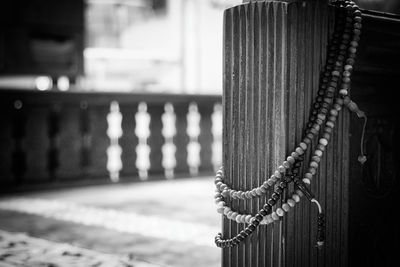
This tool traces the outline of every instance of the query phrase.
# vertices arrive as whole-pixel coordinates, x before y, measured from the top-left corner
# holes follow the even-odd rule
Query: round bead
[[[327,121],[326,124],[327,127],[334,128],[334,123],[331,121]]]
[[[300,147],[298,147],[295,149],[296,153],[298,153],[300,155],[304,154],[304,150]]]
[[[242,216],[241,215],[237,215],[234,219],[237,223],[241,223],[241,218]]]
[[[290,207],[294,207],[296,202],[295,200],[291,198],[292,199],[288,199],[287,202]]]
[[[327,146],[328,145],[328,141],[324,138],[322,138],[319,140],[319,144],[324,145],[322,146]]]
[[[286,169],[285,168],[285,167],[281,165],[278,167],[278,171],[281,173],[284,173]]]
[[[271,196],[272,199],[276,201],[280,198],[279,194],[275,193],[274,192]]]
[[[282,206],[282,209],[286,212],[288,212],[290,210],[290,206],[286,203],[285,202]]]
[[[266,186],[267,188],[272,186],[275,182],[273,179],[270,179],[266,181]],[[276,177],[274,176],[275,181],[276,179]]]
[[[296,192],[296,194],[300,196],[301,197],[304,195],[302,191],[299,189],[297,189]]]
[[[318,150],[325,151],[326,148],[327,147],[321,144],[318,144],[317,147]]]
[[[226,206],[226,203],[223,201],[221,201],[217,203],[217,207],[222,207]]]
[[[333,105],[333,106],[336,111],[339,112],[341,109],[341,105],[340,105],[336,103]]]
[[[295,159],[291,156],[289,156],[288,155],[287,160],[290,164],[294,164],[295,163]]]
[[[235,219],[238,215],[238,213],[237,212],[233,212],[231,215],[231,219],[234,220],[235,220]]]
[[[284,212],[283,209],[279,208],[277,209],[276,210],[276,214],[281,217],[284,216]]]
[[[223,214],[224,214],[224,209],[226,208],[222,207],[218,207],[217,210],[218,213]]]
[[[310,172],[308,172],[304,174],[304,177],[311,179],[313,176]]]
[[[272,199],[270,199],[267,201],[268,205],[272,206],[271,207],[275,205],[276,204],[276,200],[275,200],[271,198]]]
[[[300,196],[298,194],[294,194],[293,193],[292,198],[296,203],[299,203],[300,201]]]
[[[291,165],[288,161],[284,161],[283,164],[282,164],[285,169],[289,169]]]
[[[311,183],[310,179],[306,178],[304,178],[302,179],[303,183],[307,184],[311,184]]]
[[[223,215],[228,215],[229,211],[231,211],[231,208],[229,207],[225,207],[223,213],[225,214]]]
[[[263,195],[262,194],[261,188],[256,188],[255,190],[257,195],[259,196]]]
[[[272,219],[276,221],[279,220],[279,217],[275,211],[271,213],[271,215]]]
[[[263,185],[260,189],[262,193],[262,194],[266,194],[267,190]]]
[[[331,75],[332,73],[332,76],[336,76],[339,77],[340,76],[340,72],[338,71],[332,71]]]
[[[332,116],[337,116],[338,115],[338,111],[336,109],[332,109],[331,108],[330,113]]]
[[[322,157],[323,153],[321,150],[315,150],[314,154],[319,157]]]
[[[291,155],[294,159],[297,159],[299,156],[300,155],[296,152],[292,152]]]
[[[245,223],[250,224],[252,216],[250,215],[246,215],[245,218]]]
[[[263,216],[259,214],[257,214],[253,217],[257,220],[256,221],[260,222],[263,218]]]
[[[307,148],[307,145],[303,142],[300,142],[299,146],[304,150],[308,149]]]
[[[310,167],[317,168],[318,168],[318,163],[315,161],[311,161],[310,163]]]
[[[231,219],[233,213],[234,213],[231,209],[226,215],[227,218],[230,219]]]
[[[265,216],[267,215],[267,211],[265,209],[261,209],[259,212],[260,215],[264,217]]]
[[[269,224],[273,222],[273,219],[271,215],[268,215],[264,218],[266,218],[266,224]]]
[[[312,141],[312,139],[307,137],[306,136],[303,140],[303,142],[307,144],[308,145],[310,145]]]
[[[310,129],[310,131],[312,135],[316,135],[318,132],[318,130],[317,129],[313,127],[313,128]]]
[[[274,176],[279,179],[282,177],[281,172],[280,173],[277,169],[274,173]]]
[[[256,189],[254,189],[250,191],[252,196],[254,197],[258,196],[257,195]]]

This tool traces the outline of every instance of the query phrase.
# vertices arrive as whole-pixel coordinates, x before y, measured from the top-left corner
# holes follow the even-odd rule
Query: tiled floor
[[[220,251],[213,244],[214,235],[218,232],[220,226],[219,217],[215,211],[213,200],[213,183],[211,178],[197,178],[130,184],[118,184],[106,186],[95,186],[76,189],[62,190],[28,194],[0,199],[0,229],[10,231],[25,232],[29,235],[59,243],[64,242],[104,253],[109,253],[120,257],[165,266],[218,266]]]

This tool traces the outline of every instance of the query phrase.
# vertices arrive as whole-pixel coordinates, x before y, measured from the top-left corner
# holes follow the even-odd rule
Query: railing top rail
[[[221,101],[221,95],[215,94],[181,94],[159,93],[108,92],[95,92],[73,91],[64,92],[58,91],[50,91],[18,90],[4,89],[0,91],[0,102],[12,102],[19,100],[26,103],[35,104],[47,104],[51,103],[74,104],[84,101],[88,104],[95,105],[99,105],[108,104],[112,101],[117,101],[122,104],[145,102],[150,103],[161,103],[170,102],[174,104],[181,103],[186,103],[194,101],[199,104]]]

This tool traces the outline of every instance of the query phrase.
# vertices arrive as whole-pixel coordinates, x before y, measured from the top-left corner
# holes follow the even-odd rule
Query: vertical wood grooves
[[[262,156],[267,154],[267,147],[266,143],[267,137],[266,129],[267,121],[267,114],[266,91],[265,89],[267,85],[267,65],[266,60],[259,59],[260,63],[260,126],[259,128],[261,132],[259,136],[260,136],[259,146],[258,148],[260,152],[259,156],[260,168],[260,175],[258,178],[258,184],[261,184],[265,178],[268,178],[268,172],[266,168],[267,164],[266,159],[267,157]],[[266,10],[265,5],[260,3],[259,8],[260,18],[261,22],[259,30],[260,38],[260,58],[267,52],[266,48],[268,33],[267,35],[265,30],[267,22]],[[266,266],[266,257],[261,255],[267,255],[266,252],[267,244],[266,246],[267,238],[257,239],[259,244],[258,266]],[[260,227],[257,232],[258,236],[266,236],[267,232],[265,227]],[[260,208],[264,202],[265,202],[266,198],[259,198],[258,205]],[[253,237],[254,240],[258,237]]]
[[[306,122],[309,118],[311,103],[314,101],[320,80],[320,72],[325,63],[328,31],[332,29],[332,23],[327,21],[328,11],[325,3],[307,2],[252,2],[225,10],[224,18],[224,135],[224,156],[225,178],[229,186],[237,190],[246,190],[260,185],[267,179],[301,140]],[[342,266],[347,264],[347,203],[348,163],[343,161],[348,159],[348,113],[338,117],[338,125],[311,188],[322,205],[327,216],[327,239],[325,249],[319,250],[315,249],[317,209],[304,198],[282,221],[268,226],[260,226],[253,235],[237,247],[223,249],[222,266]],[[233,209],[239,212],[255,214],[265,202],[267,198],[263,197],[252,201],[234,201],[230,203]],[[223,234],[227,239],[235,236],[245,226],[223,218]],[[295,189],[290,185],[287,194]],[[305,159],[312,157],[309,151]],[[313,142],[312,149],[317,145]],[[268,197],[273,191],[269,190]],[[282,201],[286,200],[284,195]]]

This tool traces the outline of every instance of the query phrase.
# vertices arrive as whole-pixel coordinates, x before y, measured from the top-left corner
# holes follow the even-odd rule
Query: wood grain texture
[[[224,109],[224,161],[226,182],[234,189],[245,190],[258,186],[267,179],[301,140],[312,102],[318,89],[320,72],[324,64],[329,33],[332,27],[328,8],[325,2],[311,1],[302,2],[290,1],[252,1],[226,10],[224,16],[224,93],[223,97]],[[341,266],[347,264],[348,168],[348,113],[339,116],[339,122],[311,188],[321,202],[327,216],[327,240],[325,248],[319,250],[315,248],[317,209],[305,199],[281,221],[272,225],[259,227],[253,235],[237,247],[222,249],[222,266]],[[257,200],[228,203],[236,211],[255,214],[267,200],[263,198]],[[245,226],[223,218],[223,237],[233,237]],[[294,191],[292,185],[286,193]],[[311,157],[309,152],[305,158]]]

